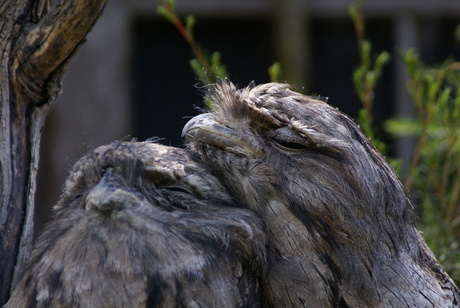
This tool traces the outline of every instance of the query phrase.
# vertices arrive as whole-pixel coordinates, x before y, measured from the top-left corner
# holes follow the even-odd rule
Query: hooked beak
[[[215,120],[213,114],[209,113],[205,113],[192,118],[184,127],[182,131],[182,137],[194,143],[211,145],[235,154],[253,157],[261,157],[265,154],[250,143],[237,134],[236,134],[234,130],[219,123]]]

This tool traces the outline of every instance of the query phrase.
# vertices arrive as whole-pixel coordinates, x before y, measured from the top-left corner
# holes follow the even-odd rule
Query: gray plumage
[[[55,208],[54,218],[37,240],[30,263],[6,307],[232,307],[259,307],[259,279],[263,269],[265,237],[261,220],[249,211],[235,207],[231,198],[219,182],[185,151],[148,142],[117,142],[109,145],[100,147],[78,161],[73,168],[66,182],[63,193]]]
[[[215,110],[191,119],[184,128],[183,134],[188,141],[190,148],[200,153],[203,160],[223,181],[232,194],[263,218],[267,226],[269,269],[263,293],[267,305],[278,307],[458,307],[459,290],[441,267],[415,227],[412,212],[412,206],[403,186],[394,171],[350,118],[322,101],[291,91],[288,84],[270,83],[238,90],[230,82],[220,82],[215,88],[212,98]]]

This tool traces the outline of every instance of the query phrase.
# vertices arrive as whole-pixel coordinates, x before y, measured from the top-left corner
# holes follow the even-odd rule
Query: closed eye
[[[186,193],[187,194],[193,195],[193,193],[189,190],[183,187],[177,186],[166,186],[162,188],[172,192]]]
[[[285,140],[279,138],[273,137],[272,140],[278,145],[288,149],[297,150],[305,149],[306,148],[303,144],[291,141]]]
[[[283,127],[278,129],[272,130],[268,135],[274,143],[275,145],[285,150],[302,150],[307,148],[309,144],[308,140],[307,140],[298,134],[292,131],[287,127]]]
[[[196,202],[195,198],[192,192],[186,188],[178,186],[166,186],[162,187],[163,191],[163,195],[171,204],[177,208],[181,208],[186,210],[190,210],[191,206]]]

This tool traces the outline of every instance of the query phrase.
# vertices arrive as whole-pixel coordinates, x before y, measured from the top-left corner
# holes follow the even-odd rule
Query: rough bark
[[[7,301],[11,287],[30,255],[32,240],[34,200],[39,153],[40,138],[45,118],[61,88],[60,80],[70,58],[81,44],[104,8],[107,0],[87,0],[57,1],[51,6],[49,0],[0,0],[0,188],[0,306]]]

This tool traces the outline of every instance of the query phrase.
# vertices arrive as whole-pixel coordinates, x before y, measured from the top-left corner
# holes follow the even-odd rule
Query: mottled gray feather
[[[259,282],[265,260],[265,237],[261,220],[249,211],[235,207],[232,199],[219,182],[185,151],[148,142],[117,142],[94,150],[75,164],[66,182],[63,193],[55,208],[54,218],[37,240],[30,263],[6,307],[12,308],[23,307],[256,307],[260,305]]]
[[[191,149],[197,151],[212,171],[221,178],[232,194],[263,218],[267,226],[269,270],[263,294],[268,305],[278,307],[457,307],[460,298],[458,289],[439,264],[416,228],[412,213],[412,206],[403,186],[392,168],[351,119],[325,102],[291,91],[288,84],[270,83],[238,90],[232,83],[222,81],[216,85],[212,98],[214,105],[214,111],[193,118],[184,128],[183,133]]]

